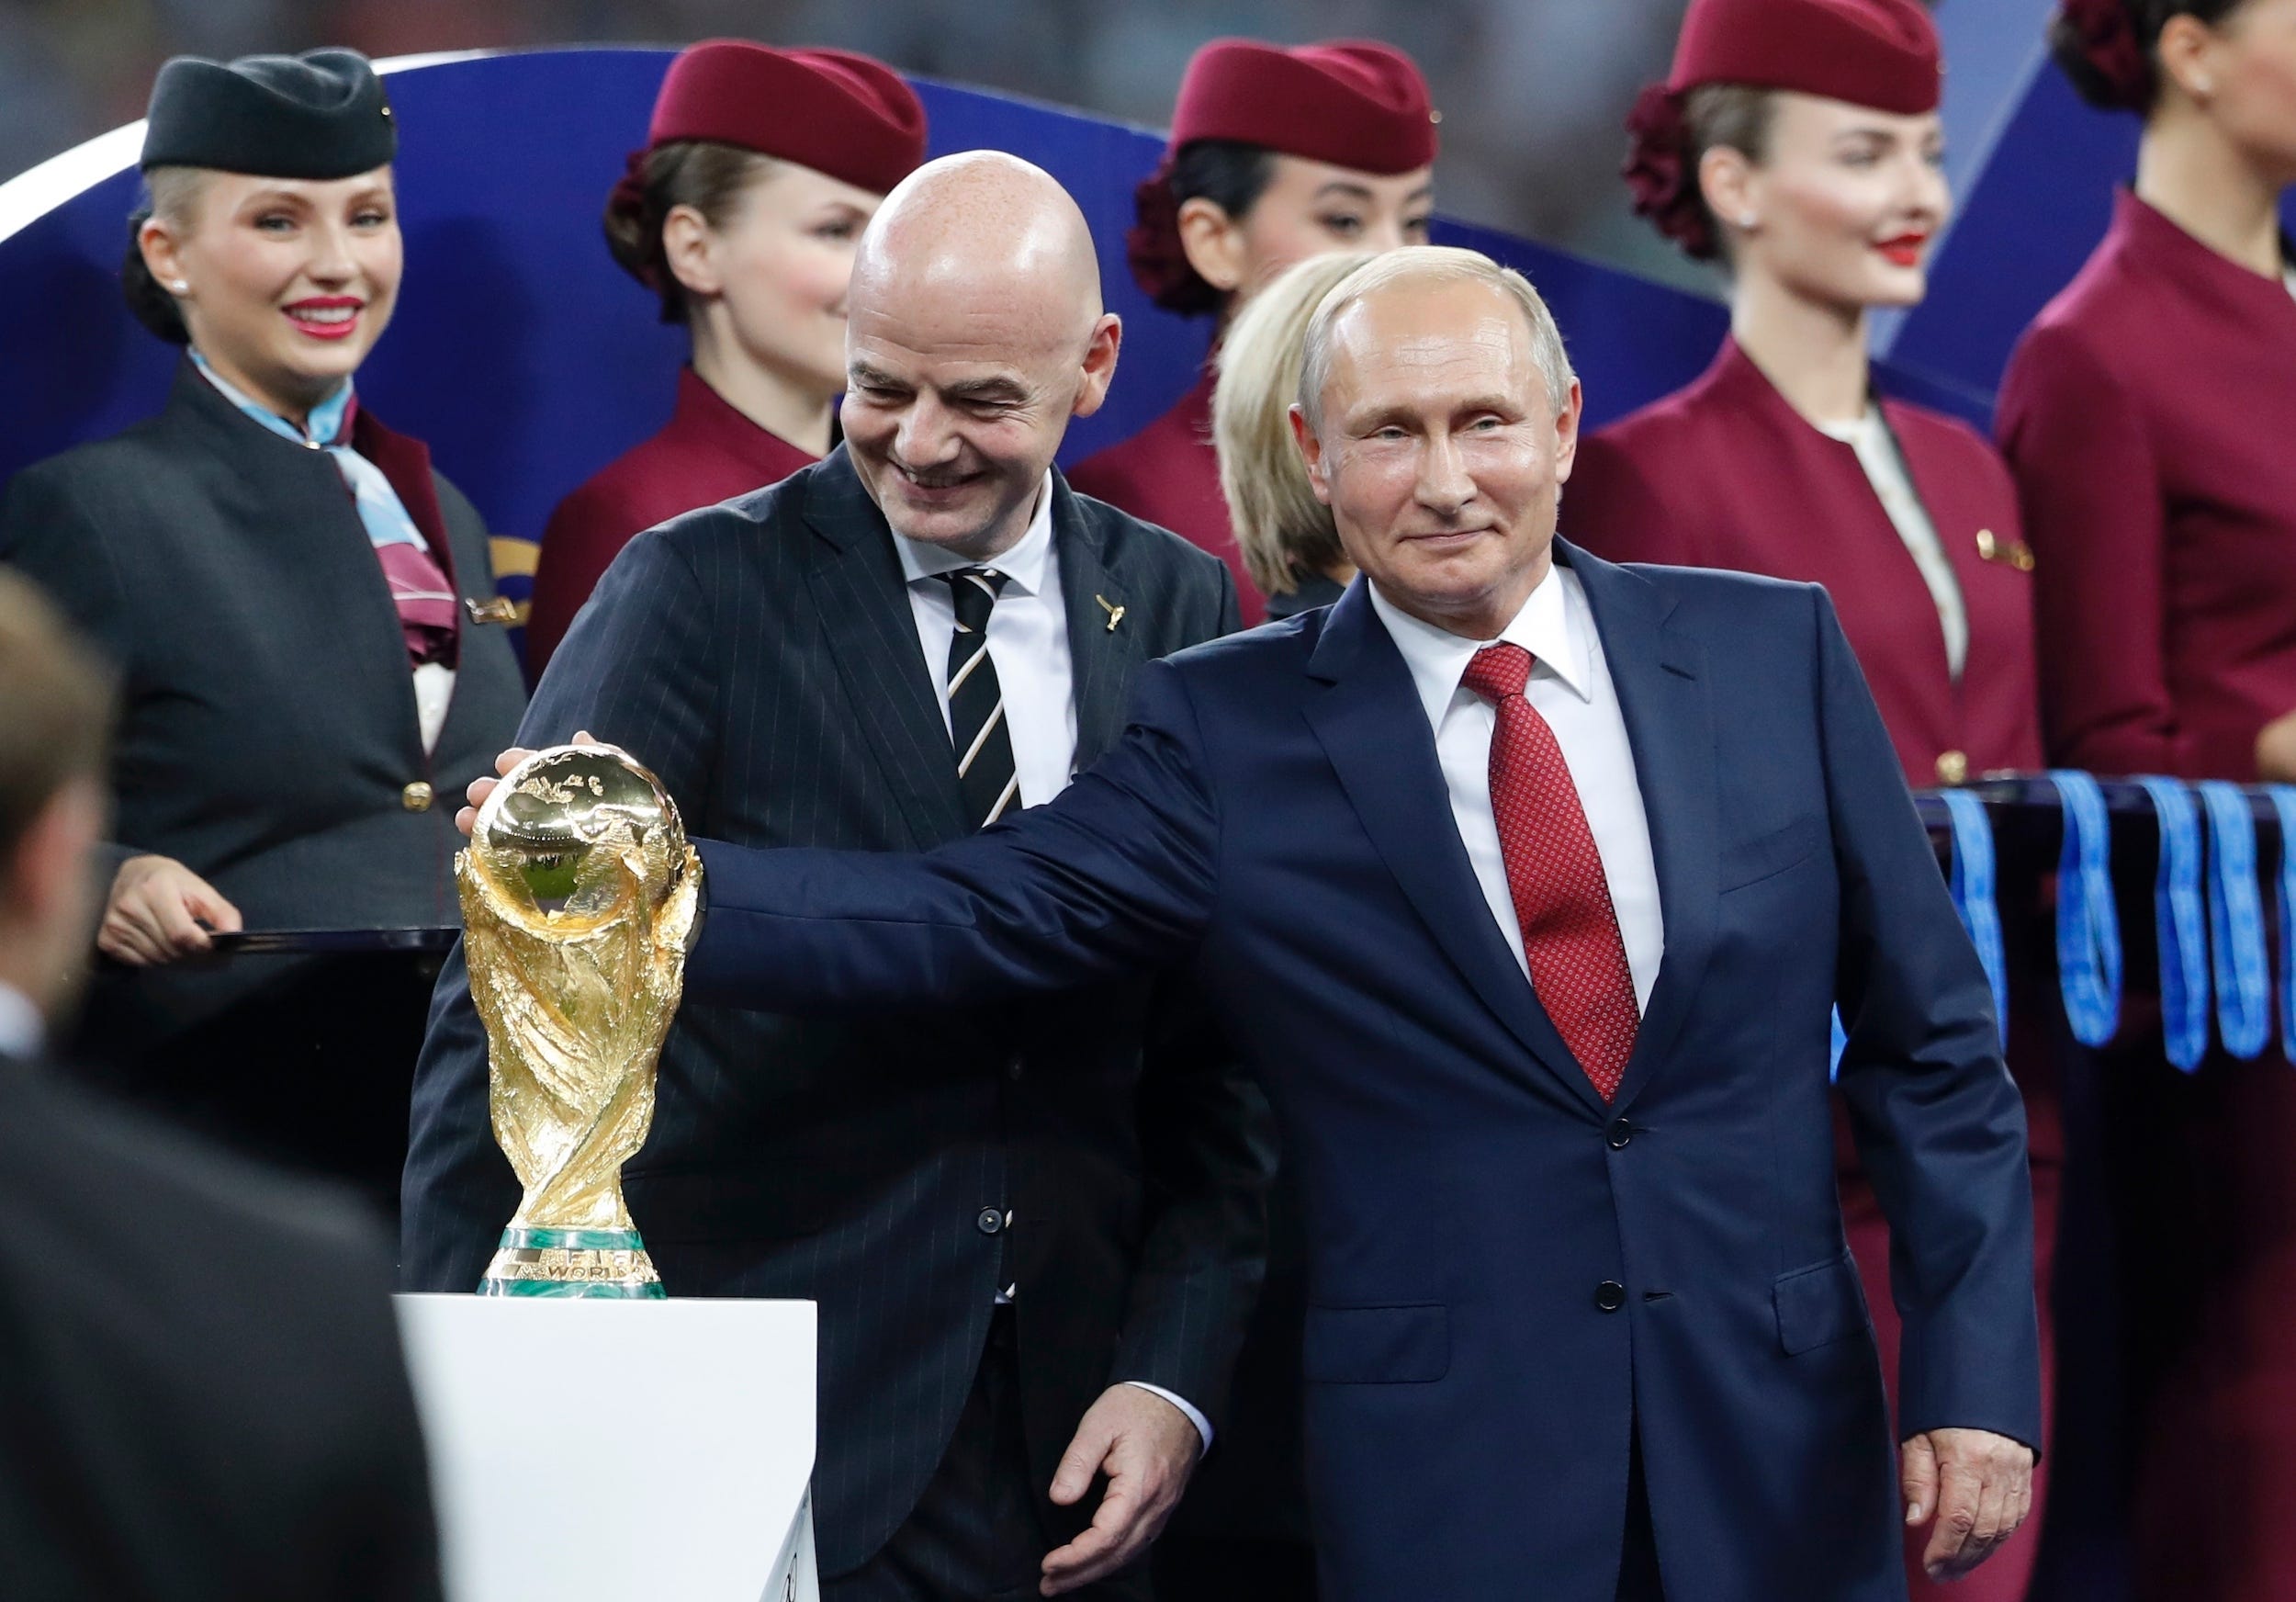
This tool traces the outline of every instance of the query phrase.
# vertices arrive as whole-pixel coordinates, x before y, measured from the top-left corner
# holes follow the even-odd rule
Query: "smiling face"
[[[337,180],[282,179],[219,172],[204,175],[193,217],[171,220],[155,217],[141,230],[140,243],[153,277],[174,292],[193,344],[228,380],[285,415],[300,417],[340,387],[359,367],[388,322],[400,287],[404,257],[390,168]]]
[[[1180,221],[1183,243],[1197,272],[1216,288],[1233,294],[1239,304],[1297,262],[1333,252],[1381,252],[1426,243],[1433,206],[1433,168],[1424,167],[1396,175],[1375,175],[1276,152],[1267,185],[1239,219],[1200,197],[1182,205]]]
[[[729,344],[763,372],[811,398],[827,400],[843,389],[848,292],[857,245],[884,197],[805,167],[775,163],[745,190],[722,228],[714,228],[693,206],[675,207],[663,222],[664,255],[701,315],[711,318]]]
[[[852,280],[843,423],[853,468],[895,533],[985,561],[1019,541],[1070,419],[1097,411],[1115,370],[1120,339],[1120,321],[1102,311],[1097,262],[1089,231],[1074,202],[1047,174],[1016,158],[979,151],[930,163],[899,186],[866,234]]]
[[[1334,320],[1320,412],[1314,423],[1295,411],[1295,426],[1317,496],[1331,507],[1345,554],[1397,607],[1469,638],[1491,639],[1513,619],[1548,569],[1559,493],[1574,457],[1581,403],[1575,381],[1559,409],[1548,398],[1524,310],[1508,293],[1487,282],[1446,277],[1400,280],[1367,294]]]
[[[1768,143],[1758,164],[1728,149],[1709,152],[1701,167],[1708,201],[1725,231],[1735,274],[1773,278],[1801,298],[1847,310],[1915,305],[1926,293],[1926,263],[1951,207],[1943,169],[1943,131],[1938,114],[1896,115],[1802,93],[1777,92]]]

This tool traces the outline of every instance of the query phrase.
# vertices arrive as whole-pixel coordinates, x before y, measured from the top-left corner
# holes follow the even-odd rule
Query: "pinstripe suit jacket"
[[[812,1298],[820,1303],[822,1433],[814,1489],[825,1573],[865,1563],[905,1518],[942,1455],[978,1364],[996,1290],[1015,1283],[1025,1424],[1035,1484],[1046,1486],[1082,1413],[1110,1382],[1141,1379],[1185,1396],[1216,1420],[1261,1272],[1269,1145],[1257,1093],[1187,1003],[1143,977],[1026,1007],[921,1008],[839,1021],[686,1007],[665,1046],[653,1136],[625,1176],[630,1206],[671,1293]],[[695,834],[754,843],[909,851],[962,836],[966,828],[946,726],[923,661],[890,533],[841,450],[777,486],[672,520],[625,547],[550,664],[521,735],[535,746],[588,729],[638,754],[664,780]],[[1074,660],[1080,768],[1117,738],[1132,671],[1142,662],[1234,628],[1236,597],[1224,568],[1171,535],[1071,492],[1055,474],[1053,527]],[[519,1191],[489,1132],[483,1041],[458,953],[443,974],[417,1077],[403,1207],[404,1279],[412,1289],[467,1290],[476,1284]],[[1045,1503],[1053,1529],[1080,1528],[1083,1515]],[[1125,609],[1114,629],[1097,596]]]

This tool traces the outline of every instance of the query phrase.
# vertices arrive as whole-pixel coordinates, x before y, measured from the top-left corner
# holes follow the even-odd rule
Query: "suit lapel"
[[[1138,615],[1145,602],[1131,592],[1122,570],[1120,544],[1110,540],[1097,520],[1090,518],[1059,473],[1052,476],[1054,540],[1071,660],[1077,738],[1075,769],[1081,772],[1107,751],[1122,731],[1127,687],[1142,660],[1144,619]]]
[[[1717,911],[1717,810],[1715,739],[1702,652],[1666,626],[1665,603],[1648,580],[1557,541],[1557,555],[1581,581],[1622,709],[1651,837],[1664,928],[1662,962],[1614,1110],[1625,1110],[1671,1051],[1711,954]]]
[[[918,846],[930,847],[967,833],[966,818],[946,723],[920,652],[919,639],[890,528],[860,483],[841,448],[811,471],[803,515],[826,547],[808,571],[809,589],[822,622],[822,637],[887,784]]]
[[[1575,1100],[1599,1112],[1601,1100],[1553,1027],[1492,918],[1451,818],[1450,805],[1425,714],[1405,663],[1371,605],[1365,582],[1357,581],[1332,610],[1308,668],[1330,688],[1307,703],[1306,715],[1372,842],[1436,942],[1482,1000]]]

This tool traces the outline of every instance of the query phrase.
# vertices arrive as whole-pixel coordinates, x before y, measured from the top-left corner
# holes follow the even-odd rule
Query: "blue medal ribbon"
[[[2074,1038],[2092,1049],[2108,1044],[2118,1030],[2122,987],[2122,952],[2110,874],[2110,829],[2108,811],[2098,782],[2084,771],[2058,770],[2049,775],[2060,796],[2064,828],[2057,887],[2056,956],[2065,1010]]]
[[[2009,1001],[2004,940],[1996,897],[1996,860],[1993,835],[1981,800],[1965,790],[1947,789],[1941,794],[1950,819],[1953,846],[1950,889],[1954,908],[1976,951],[1993,993],[1998,1026],[2006,1045]]]
[[[2280,842],[2278,896],[2278,926],[2279,947],[2279,990],[2281,1048],[2284,1060],[2296,1065],[2296,787],[2276,784],[2264,787],[2277,816]]]
[[[2255,821],[2247,795],[2240,787],[2224,781],[2204,781],[2196,785],[2209,825],[2208,911],[2218,1032],[2226,1052],[2245,1061],[2262,1053],[2270,1034],[2271,1016],[2264,919],[2257,879]]]
[[[2209,972],[2201,886],[2201,854],[2198,817],[2190,793],[2178,779],[2141,775],[2137,780],[2151,799],[2158,821],[2159,857],[2155,886],[2155,912],[2160,965],[2160,991],[2167,1054],[2171,1064],[2189,1074],[2197,1070],[2206,1053],[2209,1035]]]

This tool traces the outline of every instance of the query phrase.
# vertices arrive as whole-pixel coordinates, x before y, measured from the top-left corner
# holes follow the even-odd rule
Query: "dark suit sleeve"
[[[685,978],[688,998],[782,1012],[820,1011],[892,1003],[974,1004],[1000,996],[1049,991],[1170,967],[1191,951],[1209,920],[1216,891],[1219,816],[1205,777],[1193,710],[1178,670],[1156,661],[1138,674],[1131,722],[1118,745],[1054,800],[921,857],[802,850],[759,851],[703,841],[707,918]]]
[[[1239,598],[1232,573],[1221,563],[1217,579],[1219,600],[1216,637],[1238,632],[1243,626]]]
[[[713,770],[716,720],[710,607],[683,555],[660,536],[645,536],[626,547],[542,679],[517,738],[526,748],[563,742],[581,728],[632,750],[656,773],[673,797],[694,808]],[[401,1280],[411,1290],[474,1291],[520,1196],[518,1184],[490,1130],[486,1035],[470,999],[462,947],[458,942],[441,972],[412,1089],[409,1151],[401,1194]]]
[[[1137,1113],[1151,1222],[1140,1252],[1111,1380],[1144,1382],[1183,1396],[1218,1427],[1223,1422],[1233,1366],[1265,1277],[1268,1193],[1277,1159],[1271,1113],[1258,1087],[1230,1044],[1196,983],[1176,972],[1160,985],[1152,1013]]]
[[[1825,767],[1841,895],[1837,996],[1848,1040],[1839,1073],[1857,1146],[1891,1228],[1893,1294],[1903,1322],[1899,1385],[1900,1438],[1947,1427],[1985,1428],[2040,1447],[2040,1350],[2033,1292],[2032,1196],[2022,1103],[2004,1065],[1987,980],[1953,909],[1880,718],[1828,598],[1813,585]]]

